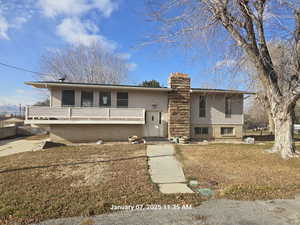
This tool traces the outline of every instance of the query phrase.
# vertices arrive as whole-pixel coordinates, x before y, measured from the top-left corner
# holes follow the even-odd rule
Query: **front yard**
[[[270,143],[265,145],[226,144],[193,145],[183,146],[176,146],[177,153],[179,160],[184,164],[184,171],[186,178],[192,180],[196,179],[200,183],[199,187],[206,188],[211,188],[215,190],[216,198],[227,198],[239,200],[245,200],[291,198],[294,197],[296,193],[300,193],[300,159],[293,159],[286,161],[282,160],[278,155],[266,153],[262,151],[271,147]]]
[[[196,205],[200,204],[202,200],[199,196],[194,194],[176,195],[164,195],[159,192],[157,186],[151,182],[147,169],[148,168],[144,145],[128,145],[111,145],[64,147],[54,148],[44,151],[22,153],[4,157],[0,157],[0,224],[27,224],[48,219],[65,217],[94,215],[111,212],[110,208],[112,204],[117,205],[158,204],[191,204]]]
[[[29,152],[17,154],[0,158],[0,224],[26,224],[54,218],[81,216],[88,216],[112,212],[111,205],[117,205],[122,206],[126,205],[151,204],[169,205],[174,204],[183,205],[187,204],[198,205],[205,200],[197,194],[179,194],[165,195],[160,193],[157,186],[151,182],[148,171],[148,166],[144,145],[91,145],[71,147],[63,147],[53,148],[45,151]],[[225,144],[216,144],[210,143],[206,145],[176,145],[177,158],[183,163],[185,176],[189,180],[198,180],[200,188],[212,188],[215,192],[215,197],[243,200],[291,198],[300,192],[300,159],[295,159],[284,161],[277,155],[266,153],[262,150],[270,148],[270,143],[263,145]]]

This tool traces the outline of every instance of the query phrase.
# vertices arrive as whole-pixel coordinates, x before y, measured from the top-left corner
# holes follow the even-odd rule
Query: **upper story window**
[[[110,107],[111,105],[111,93],[109,92],[100,92],[99,97],[100,102],[99,103],[100,107]]]
[[[62,106],[75,106],[75,94],[74,90],[62,90]]]
[[[82,91],[81,94],[81,107],[92,107],[93,105],[93,91]]]
[[[128,92],[118,92],[117,95],[117,107],[128,107]]]
[[[206,117],[206,96],[202,95],[200,96],[199,97],[199,117]]]
[[[231,117],[232,111],[232,101],[231,97],[225,97],[225,117]]]

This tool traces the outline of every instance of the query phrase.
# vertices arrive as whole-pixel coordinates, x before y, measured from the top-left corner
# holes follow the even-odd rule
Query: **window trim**
[[[94,107],[94,91],[92,91],[82,90],[81,93],[81,107]],[[83,106],[83,93],[85,92],[89,93],[87,92],[92,93],[92,102],[91,106]]]
[[[235,133],[235,127],[220,127],[220,134],[221,136],[225,136],[229,137],[236,136]],[[222,134],[222,129],[232,129],[232,133],[230,134]]]
[[[109,91],[99,91],[99,107],[109,107],[107,108],[111,107],[112,100],[111,95],[112,97],[112,93]],[[108,98],[109,104],[105,105],[101,105],[101,93],[105,93],[109,94],[109,100]]]
[[[116,98],[117,102],[117,108],[128,108],[129,106],[129,93],[127,92],[118,92],[117,91],[116,96],[117,100]],[[125,93],[127,94],[127,99],[120,99],[118,98],[118,94],[121,94],[122,93],[124,94]],[[119,100],[123,100],[123,101],[127,100],[127,105],[125,106],[120,106],[119,104]]]
[[[61,89],[61,107],[75,107],[76,103],[76,96],[75,89]],[[65,105],[64,102],[64,91],[73,91],[73,100],[74,104],[70,105]]]
[[[199,109],[198,107],[199,111],[199,118],[206,118],[207,111],[206,113],[207,105],[207,95],[199,95]],[[203,110],[203,108],[201,111],[201,98],[204,98],[204,105],[205,103],[204,107],[204,111]],[[204,112],[204,115],[204,116],[202,115],[201,117],[201,112]]]

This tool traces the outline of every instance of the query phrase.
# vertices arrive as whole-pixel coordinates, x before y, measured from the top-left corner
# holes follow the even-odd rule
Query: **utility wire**
[[[23,68],[7,64],[0,62],[0,66],[1,65],[5,67],[12,68],[18,70],[27,72],[40,75],[50,75],[48,74],[41,73],[39,72],[33,71]]]

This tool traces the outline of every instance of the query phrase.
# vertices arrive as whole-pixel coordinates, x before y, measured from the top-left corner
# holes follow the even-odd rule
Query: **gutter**
[[[224,94],[243,94],[252,95],[256,95],[256,93],[254,92],[240,91],[236,90],[238,91],[230,90],[192,90],[191,88],[190,92],[193,93],[209,93]]]

